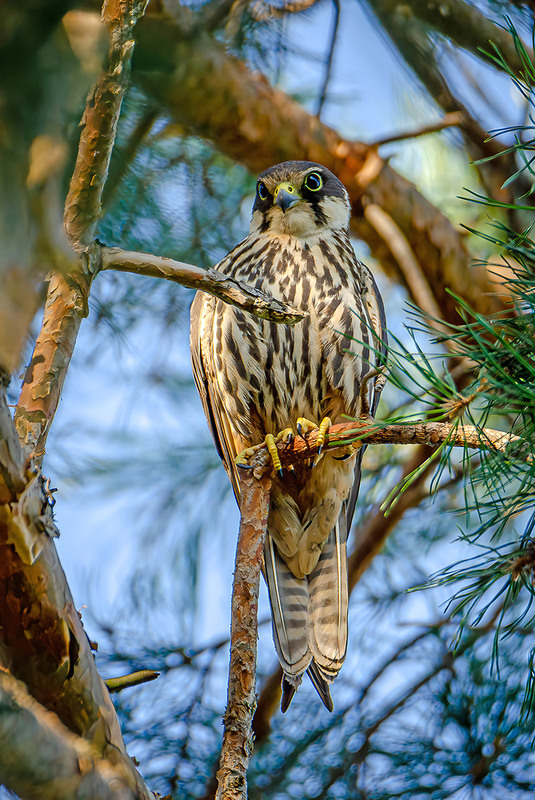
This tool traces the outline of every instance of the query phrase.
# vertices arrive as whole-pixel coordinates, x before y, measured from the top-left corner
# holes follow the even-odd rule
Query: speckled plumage
[[[286,162],[263,172],[259,179],[249,235],[222,260],[217,268],[309,313],[305,320],[293,327],[262,321],[201,292],[193,303],[191,339],[194,374],[214,440],[229,475],[239,504],[239,480],[234,460],[238,453],[287,427],[294,427],[298,416],[318,422],[328,415],[334,424],[361,413],[360,389],[364,375],[375,366],[386,344],[384,307],[370,270],[356,259],[348,234],[350,207],[345,187],[325,167],[309,162]],[[332,708],[328,685],[338,673],[345,655],[347,639],[347,586],[346,541],[360,482],[361,452],[343,461],[326,454],[312,470],[309,462],[296,465],[295,471],[274,478],[263,567],[272,606],[275,645],[285,674],[283,708],[287,707],[306,669],[327,707]],[[370,410],[376,412],[381,382],[370,380],[368,387]]]

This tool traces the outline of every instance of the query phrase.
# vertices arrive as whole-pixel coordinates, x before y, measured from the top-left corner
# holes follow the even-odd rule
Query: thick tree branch
[[[445,112],[461,112],[462,118],[461,129],[464,133],[468,151],[473,159],[499,155],[503,148],[499,141],[494,139],[489,139],[487,133],[459,98],[455,96],[442,74],[437,64],[436,53],[437,49],[430,37],[428,27],[414,17],[409,5],[400,5],[394,0],[374,0],[371,4],[375,14],[406,63],[412,70],[434,100]],[[488,191],[504,200],[508,196],[501,191],[501,187],[506,178],[513,172],[514,159],[507,155],[500,159],[493,159],[482,167],[482,176],[489,183]],[[508,36],[510,44],[514,52],[512,38]],[[492,29],[498,29],[491,22]]]
[[[118,248],[102,247],[102,268],[167,279],[193,289],[200,289],[261,318],[292,325],[302,320],[306,315],[302,312],[268,296],[259,290],[227,276],[213,269],[205,269],[171,259],[143,253],[125,251]]]
[[[15,496],[22,492],[26,483],[23,454],[10,411],[6,400],[7,378],[3,377],[0,370],[0,504],[8,502]]]
[[[241,517],[236,559],[232,599],[231,643],[227,707],[224,719],[225,727],[219,769],[217,774],[218,788],[216,796],[217,800],[246,800],[247,794],[246,773],[252,749],[252,720],[256,704],[255,688],[258,597],[263,548],[269,505],[271,479],[262,468],[257,479],[255,469],[242,471],[240,477],[240,501]]]
[[[476,6],[462,0],[409,0],[409,5],[415,17],[421,20],[454,43],[470,52],[478,58],[486,59],[485,52],[491,52],[490,42],[495,44],[513,70],[518,73],[524,69],[522,62],[515,48],[512,36],[505,30],[480,11]],[[488,58],[488,62],[497,69],[501,68],[493,61]]]
[[[443,214],[423,197],[410,182],[403,178],[383,161],[374,147],[344,140],[337,132],[323,124],[282,92],[270,86],[265,77],[249,70],[243,62],[228,54],[222,45],[200,31],[193,34],[188,24],[145,18],[139,26],[139,39],[133,66],[133,77],[154,100],[165,105],[174,121],[186,132],[210,139],[219,150],[256,173],[279,161],[307,159],[321,163],[336,173],[348,189],[353,208],[352,229],[366,242],[385,269],[413,293],[390,249],[362,213],[365,204],[378,204],[388,213],[410,243],[416,262],[424,266],[427,280],[446,321],[458,321],[455,302],[446,291],[447,286],[481,313],[490,313],[499,303],[492,295],[486,270],[472,266],[464,235],[455,229]],[[168,63],[176,64],[175,72],[169,73]]]
[[[98,798],[102,800],[154,800],[153,794],[143,790],[132,780],[133,770],[127,762],[116,764],[98,757],[98,753],[88,741],[73,733],[61,723],[56,715],[46,709],[30,696],[23,685],[0,668],[0,783],[15,792],[23,800],[71,800],[76,797]]]
[[[126,753],[116,714],[107,689],[97,671],[88,640],[75,607],[52,540],[57,534],[52,515],[49,490],[39,471],[26,472],[27,483],[22,491],[4,484],[11,497],[0,508],[0,632],[3,648],[13,675],[24,682],[35,699],[49,710],[54,711],[65,726],[92,742],[97,756],[108,760],[126,774],[136,797],[150,797],[148,791]],[[66,206],[66,225],[68,234],[80,257],[79,265],[66,275],[55,273],[51,275],[43,323],[25,379],[16,416],[17,430],[26,450],[26,460],[38,465],[41,461],[48,432],[56,410],[81,321],[87,312],[87,300],[91,282],[100,265],[100,245],[93,241],[118,116],[127,76],[132,44],[131,28],[144,6],[127,0],[111,0],[103,6],[103,17],[110,31],[111,44],[108,67],[88,101],[75,172]]]

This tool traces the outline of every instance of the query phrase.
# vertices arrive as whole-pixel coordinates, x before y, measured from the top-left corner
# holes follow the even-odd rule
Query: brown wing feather
[[[198,291],[195,296],[191,308],[191,317],[190,340],[193,376],[198,390],[214,443],[231,481],[235,496],[239,504],[239,480],[237,468],[235,464],[235,458],[239,450],[227,416],[223,411],[224,405],[217,396],[217,385],[208,379],[203,356],[202,325],[205,313],[213,316],[214,299],[209,299],[205,293]],[[210,309],[206,303],[210,303]]]

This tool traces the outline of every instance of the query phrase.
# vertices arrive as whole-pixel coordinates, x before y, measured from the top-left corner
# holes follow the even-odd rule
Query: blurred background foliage
[[[246,234],[256,176],[219,149],[206,118],[220,114],[227,98],[203,110],[196,127],[194,106],[179,124],[162,98],[167,79],[177,69],[193,83],[204,46],[223,47],[349,140],[377,142],[380,154],[450,220],[477,260],[496,273],[495,288],[518,313],[491,317],[470,308],[438,338],[429,332],[429,319],[410,311],[407,290],[373,255],[370,243],[355,240],[356,252],[373,267],[385,298],[394,344],[392,375],[379,410],[379,418],[449,411],[460,397],[469,398],[456,418],[520,433],[534,446],[534,248],[530,236],[533,138],[531,45],[534,6],[517,2],[300,0],[278,3],[213,0],[178,5],[174,0],[152,0],[143,21],[106,190],[99,238],[106,244],[168,256],[203,266],[213,265]],[[261,798],[528,798],[535,788],[533,701],[533,464],[514,457],[443,452],[428,469],[410,447],[369,447],[352,541],[356,550],[369,526],[388,527],[386,542],[357,583],[350,600],[350,644],[347,662],[334,688],[335,714],[320,708],[306,682],[283,718],[278,711],[273,686],[276,665],[265,593],[261,597],[258,681],[263,710],[250,772],[250,798]],[[212,798],[225,701],[230,592],[238,517],[229,487],[207,431],[191,376],[188,351],[188,311],[193,293],[174,284],[131,275],[107,273],[97,278],[48,448],[44,470],[58,487],[59,551],[90,636],[99,641],[98,663],[105,677],[142,668],[159,670],[158,681],[115,695],[128,744],[150,786],[179,798]],[[96,3],[75,6],[65,0],[41,7],[7,3],[0,43],[6,153],[0,190],[4,229],[22,252],[38,251],[41,265],[54,265],[67,252],[59,232],[61,209],[77,146],[77,124],[106,46]],[[385,520],[381,505],[399,481],[417,468],[419,475]],[[421,136],[398,138],[461,110],[465,124]],[[462,378],[447,344],[478,365]],[[16,93],[4,89],[16,70]],[[40,156],[34,142],[46,135]],[[491,148],[509,150],[498,159]]]

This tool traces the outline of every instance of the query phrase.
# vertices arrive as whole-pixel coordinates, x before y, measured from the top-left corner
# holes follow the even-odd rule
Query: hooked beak
[[[279,205],[283,212],[285,212],[302,199],[300,194],[294,185],[288,182],[283,182],[276,187],[274,194],[274,202]]]

